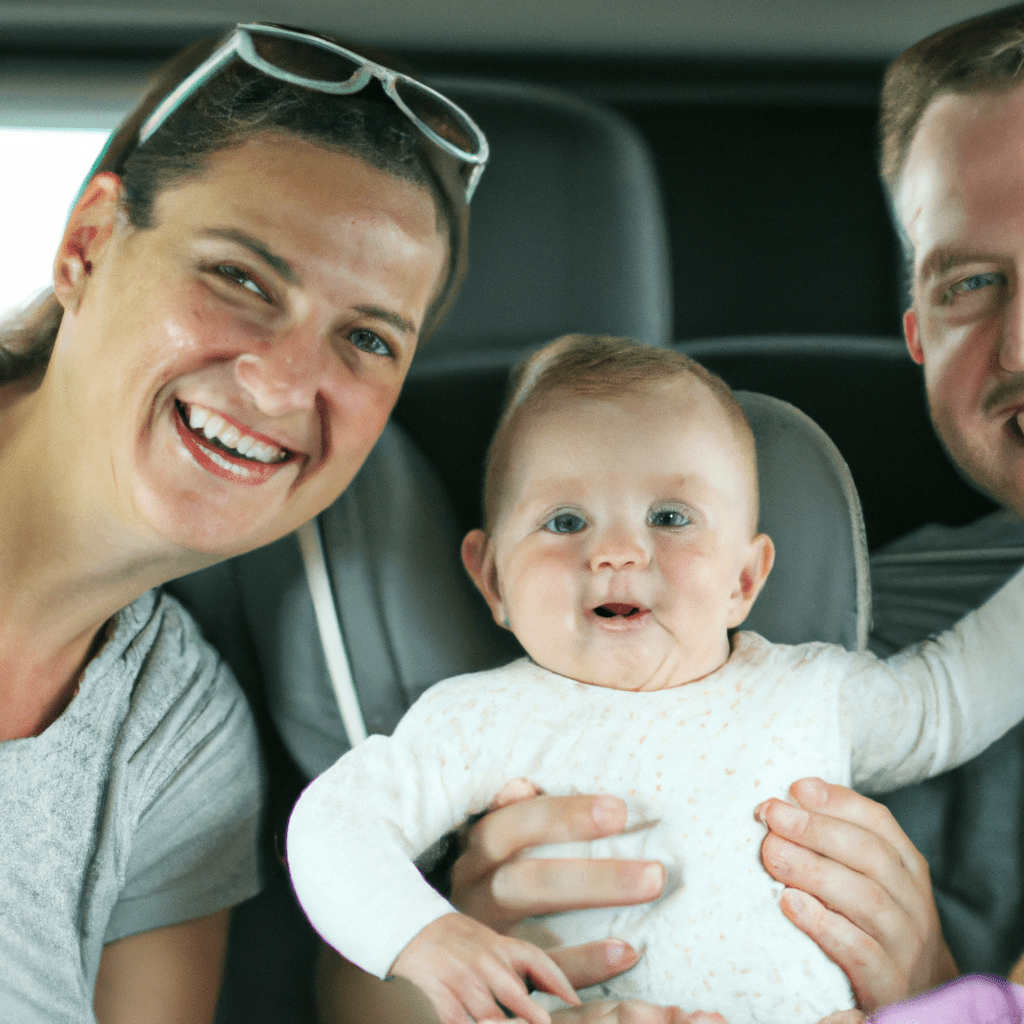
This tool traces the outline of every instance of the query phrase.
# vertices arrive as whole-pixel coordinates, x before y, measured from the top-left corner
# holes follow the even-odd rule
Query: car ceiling
[[[446,0],[255,0],[208,4],[139,0],[117,6],[101,0],[38,0],[26,3],[0,3],[5,46],[106,47],[161,46],[239,20],[277,21],[334,31],[349,37],[396,48],[551,53],[681,56],[885,59],[937,28],[992,8],[990,0],[719,0],[555,0],[509,0],[487,3]]]

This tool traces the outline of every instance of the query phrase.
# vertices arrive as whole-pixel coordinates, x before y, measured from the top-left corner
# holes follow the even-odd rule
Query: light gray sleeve
[[[262,787],[262,769],[255,727],[249,707],[225,664],[218,662],[213,679],[186,688],[132,759],[147,782],[152,778],[153,790],[145,793],[131,842],[125,881],[107,927],[104,942],[209,914],[247,899],[259,890],[258,837]]]
[[[935,639],[925,642],[881,662],[868,660],[842,682],[839,713],[852,741],[852,775],[854,787],[869,792],[877,793],[922,780],[968,761],[1024,717],[1024,574],[1022,570],[981,607]]]

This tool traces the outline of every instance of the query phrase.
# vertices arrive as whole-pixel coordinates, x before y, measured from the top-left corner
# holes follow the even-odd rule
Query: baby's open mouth
[[[594,613],[599,616],[606,618],[621,617],[628,618],[639,614],[642,610],[639,606],[623,603],[616,603],[612,602],[594,608]]]

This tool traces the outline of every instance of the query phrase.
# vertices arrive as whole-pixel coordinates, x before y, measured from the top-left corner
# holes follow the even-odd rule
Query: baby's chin
[[[673,652],[666,658],[652,659],[650,664],[639,664],[635,658],[616,664],[613,658],[596,659],[592,662],[580,662],[565,658],[540,658],[528,650],[532,659],[543,668],[583,684],[629,692],[651,692],[680,687],[705,678],[725,664],[731,651],[728,643],[721,654],[716,652],[710,656],[703,652],[698,656],[687,656],[687,652]]]

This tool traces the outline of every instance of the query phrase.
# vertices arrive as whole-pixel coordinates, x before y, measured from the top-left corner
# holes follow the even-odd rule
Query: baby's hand
[[[416,935],[393,963],[392,973],[410,980],[426,994],[443,1024],[466,1024],[470,1022],[507,1019],[499,1003],[530,1024],[550,1024],[550,1015],[529,996],[524,978],[528,978],[536,989],[554,994],[571,1004],[578,1005],[580,1000],[558,966],[541,950],[529,943],[503,936],[463,915],[452,913],[435,920]]]

